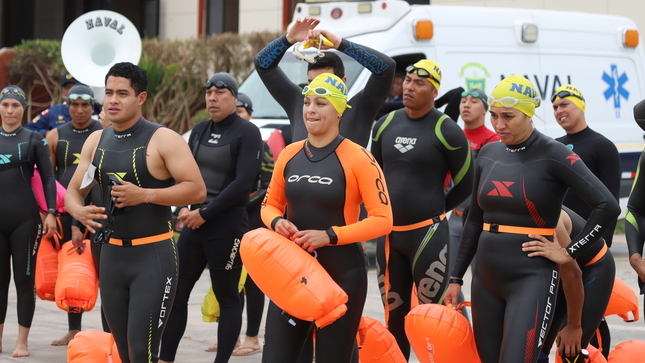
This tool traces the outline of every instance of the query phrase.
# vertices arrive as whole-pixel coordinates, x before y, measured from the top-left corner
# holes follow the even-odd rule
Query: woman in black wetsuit
[[[2,335],[7,307],[8,291],[13,266],[14,282],[16,287],[19,330],[16,347],[13,353],[14,358],[28,356],[28,336],[35,309],[34,270],[37,247],[43,232],[46,238],[56,233],[56,186],[48,146],[43,136],[37,132],[25,129],[21,125],[26,102],[24,92],[16,86],[9,86],[0,91],[0,114],[2,121],[0,132],[0,204],[0,289],[0,339]],[[41,221],[30,180],[34,170],[34,163],[38,167],[42,180],[48,209],[46,217]]]
[[[489,100],[492,124],[502,143],[490,143],[482,148],[477,161],[470,212],[465,225],[458,256],[444,301],[448,304],[457,302],[466,269],[476,252],[477,257],[472,286],[473,327],[478,350],[482,363],[536,363],[552,318],[559,279],[559,269],[557,264],[545,258],[530,258],[522,249],[522,243],[526,242],[529,234],[552,236],[560,214],[562,201],[568,188],[575,190],[593,209],[589,219],[567,248],[567,252],[575,259],[582,254],[600,238],[611,221],[619,212],[618,204],[611,194],[570,149],[534,129],[531,119],[540,103],[535,87],[526,78],[515,75],[503,79],[493,91]]]

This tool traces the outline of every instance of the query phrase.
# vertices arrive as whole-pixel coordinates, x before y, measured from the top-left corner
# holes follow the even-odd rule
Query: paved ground
[[[12,286],[10,296],[3,343],[4,350],[0,355],[0,362],[40,363],[45,362],[51,363],[66,362],[66,347],[52,347],[49,342],[63,335],[67,328],[67,318],[65,313],[57,308],[53,302],[38,301],[33,325],[30,336],[30,356],[23,358],[11,358],[17,334],[16,311],[16,296]],[[216,353],[205,352],[204,348],[211,344],[215,339],[216,323],[202,323],[200,312],[201,302],[209,284],[205,274],[196,285],[190,303],[188,327],[180,345],[176,363],[198,363],[213,362]],[[645,340],[645,325],[642,318],[639,322],[627,323],[617,316],[610,316],[608,320],[612,337],[612,348],[618,343],[633,339]],[[612,250],[617,263],[617,275],[633,289],[637,286],[635,274],[627,262],[627,250],[623,236],[616,236]],[[364,314],[382,320],[382,308],[375,273],[372,268],[369,275],[369,292]],[[100,329],[101,324],[98,309],[84,314],[83,329]],[[234,363],[242,363],[261,362],[260,354],[246,357],[232,357],[230,361]],[[465,278],[468,285],[470,278],[469,273]],[[639,296],[640,305],[642,308],[642,296]],[[414,356],[410,362],[418,362]]]

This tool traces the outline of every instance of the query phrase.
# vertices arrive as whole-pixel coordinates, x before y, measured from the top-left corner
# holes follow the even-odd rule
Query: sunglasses
[[[321,47],[323,43],[322,35],[321,33],[318,45],[318,49],[316,53],[306,54],[302,54],[299,49],[304,42],[299,42],[295,44],[292,52],[295,58],[301,61],[304,61],[309,63],[314,64],[321,58],[325,55],[321,50]]]
[[[21,97],[24,99],[26,99],[25,93],[17,91],[13,89],[5,89],[0,93],[0,97],[9,96],[7,95],[12,95],[16,96]]]
[[[313,92],[316,96],[327,97],[331,96],[332,97],[344,98],[348,97],[345,94],[332,92],[327,89],[328,88],[322,87],[318,87],[312,88],[306,85],[303,89],[302,94],[305,95],[311,91],[313,91]]]
[[[79,99],[79,98],[85,101],[89,101],[93,98],[91,95],[87,94],[79,94],[73,93],[68,95],[68,98],[73,101]]]
[[[426,78],[433,79],[437,82],[438,85],[440,85],[440,80],[438,79],[427,70],[423,68],[415,67],[414,65],[410,65],[405,68],[406,73],[416,73],[420,77]]]
[[[539,99],[518,99],[514,97],[510,96],[506,96],[498,99],[491,95],[488,99],[488,104],[493,106],[496,102],[500,104],[504,107],[510,108],[520,103],[525,104],[535,104],[536,107],[539,107],[541,102]]]
[[[585,100],[582,96],[578,95],[566,90],[562,90],[562,91],[553,94],[551,98],[551,102],[553,103],[556,99],[556,98],[575,97],[581,99],[582,101],[586,101]]]

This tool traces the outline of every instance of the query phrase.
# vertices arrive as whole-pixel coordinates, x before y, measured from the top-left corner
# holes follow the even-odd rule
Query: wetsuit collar
[[[313,146],[307,141],[305,141],[304,146],[305,154],[308,160],[314,162],[321,161],[333,152],[344,139],[340,134],[329,144],[321,148],[317,148]]]
[[[16,136],[22,131],[23,127],[21,126],[20,126],[16,129],[10,132],[5,131],[3,127],[1,125],[0,127],[0,135],[6,137],[12,137]]]
[[[521,143],[516,145],[508,145],[506,146],[506,150],[507,152],[516,153],[524,151],[539,138],[540,133],[535,128],[528,139]]]
[[[214,124],[224,126],[229,125],[234,122],[239,118],[240,118],[239,115],[235,112],[233,112],[233,113],[225,118],[219,122],[214,122],[211,118],[211,120],[213,123]]]
[[[145,123],[145,118],[141,117],[134,125],[129,128],[125,130],[121,131],[114,130],[114,139],[117,140],[123,140],[128,138],[136,134],[137,131],[144,127]]]

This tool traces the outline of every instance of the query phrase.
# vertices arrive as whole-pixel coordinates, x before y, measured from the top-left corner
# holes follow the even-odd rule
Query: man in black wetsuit
[[[128,62],[114,64],[107,73],[104,102],[107,117],[113,126],[90,135],[82,149],[80,163],[70,182],[65,199],[68,212],[95,234],[95,242],[102,243],[100,271],[101,281],[100,289],[103,310],[117,346],[121,360],[126,363],[156,362],[159,343],[167,322],[177,286],[178,263],[176,248],[173,239],[171,206],[198,203],[204,201],[206,190],[198,168],[184,140],[175,132],[142,118],[141,107],[147,97],[147,79],[145,70]],[[104,207],[85,205],[84,199],[95,181],[99,183]]]
[[[168,328],[164,334],[160,359],[164,362],[172,362],[186,326],[189,297],[194,285],[208,265],[213,291],[219,303],[221,312],[218,325],[218,347],[215,362],[220,363],[228,362],[240,333],[242,322],[242,312],[238,284],[242,267],[239,249],[241,238],[248,230],[248,217],[246,209],[250,192],[259,172],[262,143],[260,132],[255,125],[239,116],[236,112],[238,85],[234,78],[227,73],[221,72],[212,76],[205,84],[205,98],[211,119],[197,124],[192,131],[188,144],[198,165],[207,188],[206,199],[179,210],[178,217],[185,225],[178,242],[179,266],[179,284]]]
[[[326,30],[314,30],[320,21],[312,17],[297,20],[287,33],[269,44],[256,56],[254,61],[258,74],[271,94],[286,112],[290,121],[293,141],[299,141],[307,138],[307,132],[302,116],[303,98],[301,93],[302,88],[290,81],[286,74],[277,66],[290,46],[297,42],[309,39],[318,39],[321,34],[333,43],[333,47],[353,58],[372,73],[367,82],[365,88],[353,96],[347,103],[352,107],[345,112],[343,118],[352,122],[342,122],[340,128],[340,134],[364,147],[368,144],[370,131],[378,111],[388,95],[395,72],[395,61],[386,55],[372,49],[341,38]],[[345,82],[345,70],[341,59],[332,52],[324,52],[324,57],[318,59],[316,63],[309,63],[307,77],[309,82],[321,73],[333,73]],[[327,45],[321,49],[330,49]]]
[[[439,303],[448,284],[449,226],[444,214],[465,200],[471,192],[473,170],[469,144],[460,127],[446,115],[436,109],[434,103],[441,81],[441,71],[438,64],[429,60],[422,60],[406,68],[406,76],[403,86],[403,101],[405,108],[392,112],[378,121],[373,130],[372,153],[383,169],[391,197],[394,221],[393,231],[385,242],[379,242],[377,246],[377,262],[379,282],[386,315],[386,322],[406,359],[410,354],[410,345],[405,334],[404,319],[411,307],[412,286],[416,286],[418,303]],[[443,189],[447,173],[451,173],[453,186],[447,194]]]
[[[619,197],[621,176],[620,158],[616,146],[609,139],[588,127],[585,117],[586,104],[580,89],[570,84],[565,84],[557,89],[552,98],[553,107],[555,119],[565,131],[566,135],[555,139],[566,145],[577,154],[596,177],[607,187],[618,201]],[[592,208],[586,203],[573,191],[568,191],[563,204],[571,209],[585,219],[589,217]],[[616,225],[616,219],[603,235],[608,247],[611,247],[614,232]]]

